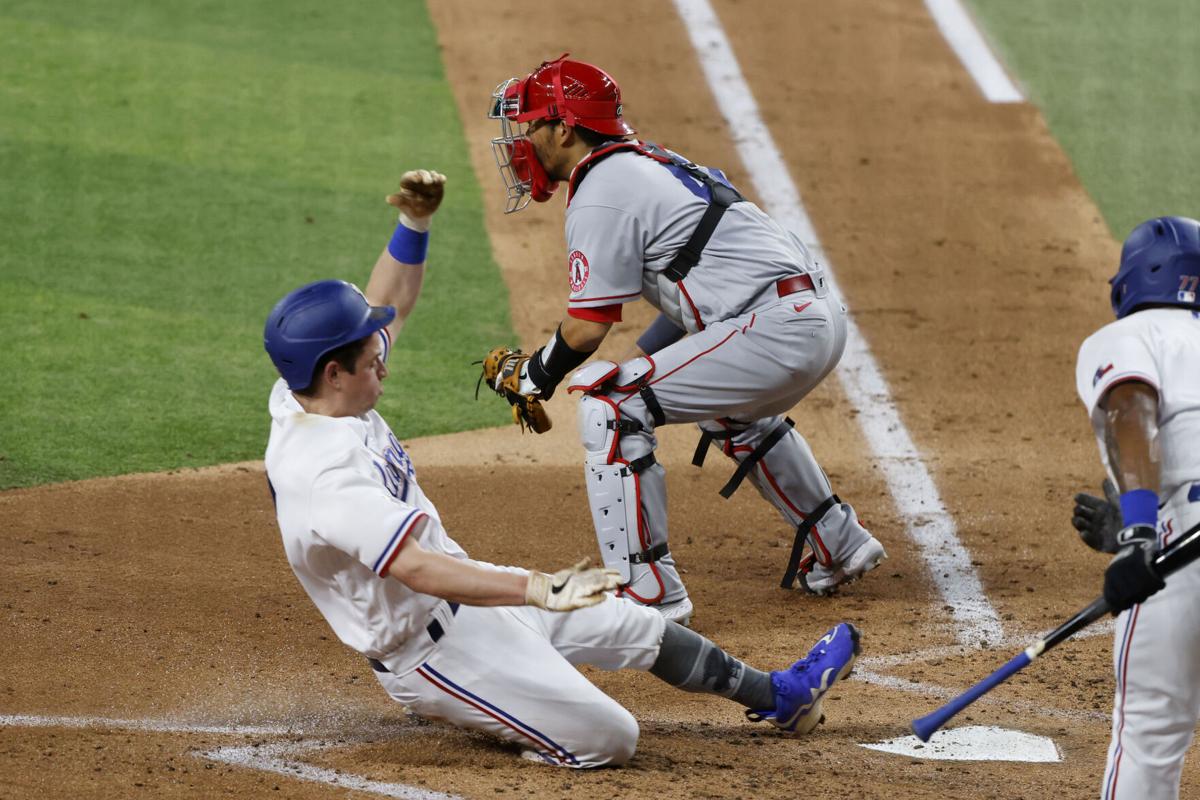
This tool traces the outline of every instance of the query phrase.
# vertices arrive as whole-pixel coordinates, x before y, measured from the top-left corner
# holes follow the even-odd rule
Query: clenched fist
[[[401,220],[409,228],[420,231],[428,230],[430,219],[443,200],[446,177],[440,173],[423,169],[406,171],[401,178],[399,191],[387,196],[386,201],[400,211]]]
[[[590,560],[584,559],[572,567],[558,571],[552,575],[535,571],[530,573],[526,593],[526,604],[553,611],[568,611],[598,604],[606,598],[606,592],[616,589],[620,581],[619,574],[614,570],[602,568],[586,568]]]

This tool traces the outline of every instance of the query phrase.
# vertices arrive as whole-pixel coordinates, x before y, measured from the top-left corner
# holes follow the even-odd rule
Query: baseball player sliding
[[[594,361],[570,378],[568,391],[580,392],[579,427],[586,454],[586,487],[603,562],[620,575],[622,595],[656,608],[669,619],[687,623],[694,609],[669,550],[664,470],[654,457],[657,426],[696,421],[703,434],[694,463],[701,464],[709,444],[716,441],[737,466],[723,493],[726,497],[746,477],[798,533],[784,584],[822,595],[874,568],[886,555],[883,547],[860,523],[852,507],[838,498],[802,436],[781,415],[813,390],[839,361],[846,341],[845,309],[802,243],[739,193],[719,170],[701,167],[666,149],[631,138],[635,131],[623,118],[619,86],[603,69],[562,56],[496,88],[491,114],[502,129],[493,145],[507,191],[509,213],[550,198],[560,182],[566,182],[567,314],[549,341],[532,355],[494,350],[484,369],[494,388],[518,406],[518,417],[539,431],[548,425],[539,404],[596,350],[628,303],[642,296],[661,312],[625,362]]]
[[[1150,565],[1155,553],[1200,521],[1200,301],[1200,222],[1182,217],[1161,217],[1137,226],[1124,243],[1118,272],[1112,280],[1111,303],[1117,318],[1084,341],[1079,352],[1076,376],[1078,391],[1097,435],[1101,457],[1120,494],[1113,503],[1087,495],[1077,495],[1074,522],[1086,542],[1095,549],[1117,554],[1105,573],[1104,597],[1118,611],[1114,652],[1116,678],[1112,738],[1101,794],[1103,800],[1157,800],[1177,797],[1184,758],[1200,715],[1200,621],[1195,601],[1200,594],[1200,561],[1173,573],[1166,585]]]
[[[270,392],[271,429],[265,462],[287,558],[298,579],[341,641],[365,656],[389,695],[423,717],[491,733],[518,744],[535,760],[576,768],[623,764],[634,754],[639,729],[631,714],[585,679],[574,665],[647,670],[683,690],[721,695],[741,704],[751,720],[765,720],[790,733],[808,733],[821,721],[823,697],[833,683],[848,674],[860,648],[858,631],[846,622],[833,627],[805,657],[786,670],[765,673],[745,665],[699,635],[638,604],[611,596],[620,579],[614,571],[576,566],[550,574],[472,560],[444,529],[436,509],[417,483],[414,466],[392,430],[374,408],[383,390],[391,343],[414,306],[423,283],[430,222],[443,197],[444,176],[424,170],[404,173],[400,191],[387,198],[401,213],[393,237],[374,265],[365,294],[342,280],[318,281],[290,292],[271,311],[264,330],[264,345],[281,376]]]

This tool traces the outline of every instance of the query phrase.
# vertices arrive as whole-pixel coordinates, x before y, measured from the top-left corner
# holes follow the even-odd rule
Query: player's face
[[[567,159],[560,146],[557,137],[559,123],[542,120],[535,120],[527,130],[526,135],[533,147],[536,156],[544,169],[551,179],[558,181],[567,180],[570,176],[570,169],[564,169],[567,163]]]
[[[343,401],[351,415],[360,415],[374,408],[383,391],[382,382],[389,374],[383,358],[383,346],[379,336],[372,334],[357,362],[354,374],[343,372],[342,379]]]

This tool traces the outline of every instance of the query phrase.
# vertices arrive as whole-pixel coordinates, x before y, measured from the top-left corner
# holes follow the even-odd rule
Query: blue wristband
[[[423,264],[426,260],[430,233],[414,231],[399,222],[394,232],[387,249],[392,258],[399,262],[407,264]]]
[[[1123,493],[1120,497],[1120,501],[1123,523],[1125,527],[1141,525],[1155,527],[1157,522],[1158,498],[1156,493],[1147,489],[1137,489]]]

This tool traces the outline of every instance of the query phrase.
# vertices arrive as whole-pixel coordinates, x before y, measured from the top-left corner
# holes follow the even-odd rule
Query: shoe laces
[[[809,653],[803,658],[795,663],[788,669],[788,673],[798,675],[802,675],[806,673],[817,659],[826,655],[827,651],[825,646]],[[777,695],[786,696],[791,693],[791,688],[789,684],[783,680],[775,687]]]

